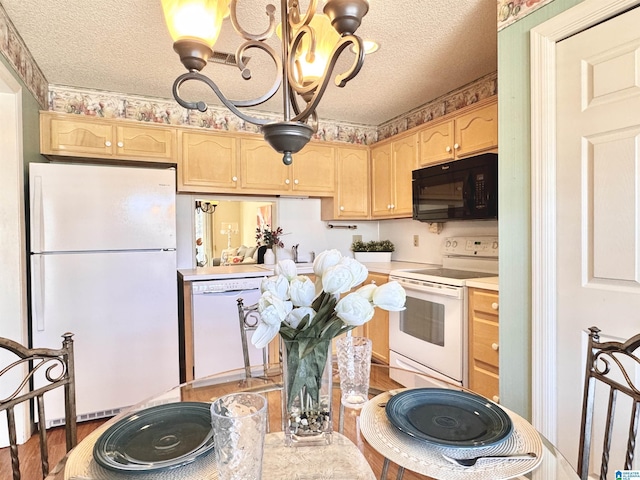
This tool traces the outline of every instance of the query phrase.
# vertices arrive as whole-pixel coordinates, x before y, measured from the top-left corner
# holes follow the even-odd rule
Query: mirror
[[[198,267],[205,267],[241,263],[245,264],[258,263],[256,236],[256,228],[272,224],[275,218],[275,202],[246,200],[225,200],[205,198],[197,198],[194,205],[195,225],[194,236],[195,240],[196,262]]]

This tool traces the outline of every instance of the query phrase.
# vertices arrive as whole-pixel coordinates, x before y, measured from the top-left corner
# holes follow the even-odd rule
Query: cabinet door
[[[366,219],[369,215],[369,159],[366,149],[339,147],[337,151],[337,157],[336,168],[337,168],[334,218],[345,219]]]
[[[41,115],[41,152],[45,154],[76,156],[103,157],[111,157],[115,150],[114,134],[112,125],[107,122],[103,122],[92,119],[88,120],[80,118],[60,118],[47,115]]]
[[[389,312],[380,308],[376,308],[374,316],[370,321],[364,324],[364,335],[372,340],[372,358],[385,364],[389,364]],[[374,283],[378,286],[388,282],[388,276],[379,274],[372,273],[367,278],[366,283]]]
[[[419,147],[420,155],[419,162],[420,166],[427,166],[432,164],[454,159],[453,141],[454,135],[454,121],[448,121],[421,130],[419,136]]]
[[[499,297],[497,292],[469,287],[469,313],[468,317],[469,339],[469,388],[474,391],[495,401],[499,401],[499,317],[498,313],[499,303]]]
[[[117,135],[116,154],[119,158],[130,159],[140,159],[158,161],[163,161],[174,164],[177,160],[176,149],[176,132],[175,128],[166,128],[142,125],[138,126],[128,125],[117,125],[116,128]]]
[[[293,156],[293,172],[292,191],[319,195],[323,194],[332,195],[335,187],[335,168],[334,147],[327,145],[311,144],[307,144],[302,150]]]
[[[418,148],[417,133],[392,143],[393,165],[394,180],[393,189],[393,207],[392,212],[394,218],[408,217],[412,216],[412,171],[417,168],[418,156]]]
[[[187,131],[180,132],[181,146],[180,168],[178,170],[178,191],[189,191],[214,192],[222,190],[227,191],[234,191],[238,190],[237,171],[236,139],[229,136],[217,136],[213,134]]]
[[[284,165],[282,161],[282,154],[275,152],[263,139],[254,139],[242,138],[240,141],[240,182],[242,191],[251,191],[255,193],[286,193],[290,191],[291,179],[293,175],[292,167]]]
[[[391,144],[386,144],[382,146],[372,148],[371,153],[371,213],[373,217],[392,217],[392,189],[393,175],[391,151]]]
[[[498,136],[497,101],[462,115],[456,118],[455,125],[455,138],[456,144],[454,144],[457,159],[470,155],[497,148],[498,144]]]

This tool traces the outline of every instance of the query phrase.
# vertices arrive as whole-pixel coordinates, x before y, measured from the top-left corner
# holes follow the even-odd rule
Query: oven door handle
[[[388,279],[397,281],[405,290],[410,291],[410,290],[420,292],[451,297],[459,299],[463,297],[464,287],[453,286],[425,281],[414,280],[396,277],[391,277]]]

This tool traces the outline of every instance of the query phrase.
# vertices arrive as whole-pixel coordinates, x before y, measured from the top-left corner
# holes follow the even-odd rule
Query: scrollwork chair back
[[[9,375],[13,378],[17,369],[21,379],[17,387],[13,390],[14,380],[10,381],[11,389],[8,396],[0,395],[0,411],[6,411],[12,468],[13,480],[21,480],[14,409],[19,404],[34,401],[34,408],[38,415],[40,448],[42,475],[44,479],[50,472],[47,439],[45,410],[43,394],[57,388],[64,388],[66,451],[71,450],[77,443],[74,362],[72,333],[64,333],[61,349],[53,349],[39,348],[29,349],[10,339],[0,337],[0,350],[10,353],[5,358],[10,358],[9,363],[0,365],[0,383],[7,384]]]
[[[242,298],[238,298],[237,301],[239,321],[243,354],[244,366],[246,378],[252,378],[252,373],[248,342],[248,333],[256,330],[260,320],[260,314],[258,311],[258,305],[256,304],[245,306]],[[267,348],[263,348],[263,367],[265,372],[268,367]]]
[[[640,359],[636,352],[640,347],[640,334],[636,335],[625,342],[600,342],[599,334],[600,330],[596,327],[590,327],[589,332],[583,403],[578,462],[578,474],[582,480],[589,478],[589,466],[594,424],[594,410],[596,394],[596,384],[601,383],[608,389],[608,402],[602,449],[602,457],[600,467],[600,480],[606,480],[616,415],[616,402],[621,395],[629,397],[631,408],[629,412],[628,434],[623,468],[618,467],[622,459],[616,459],[616,470],[631,470],[640,419],[640,386],[637,381],[636,372],[640,370]],[[619,411],[617,417],[627,412]]]

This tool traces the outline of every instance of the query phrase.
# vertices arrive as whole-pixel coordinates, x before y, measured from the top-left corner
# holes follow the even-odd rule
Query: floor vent
[[[90,413],[77,416],[77,421],[79,422],[111,417],[116,415],[122,411],[121,407],[116,409],[112,409],[95,412]],[[47,420],[46,424],[47,428],[50,428],[64,425],[65,421],[64,417],[57,419],[51,420]]]
[[[234,53],[220,52],[214,51],[212,55],[209,57],[208,61],[214,63],[231,66],[236,66],[236,57]],[[247,56],[243,56],[242,59],[246,67],[251,57]]]

